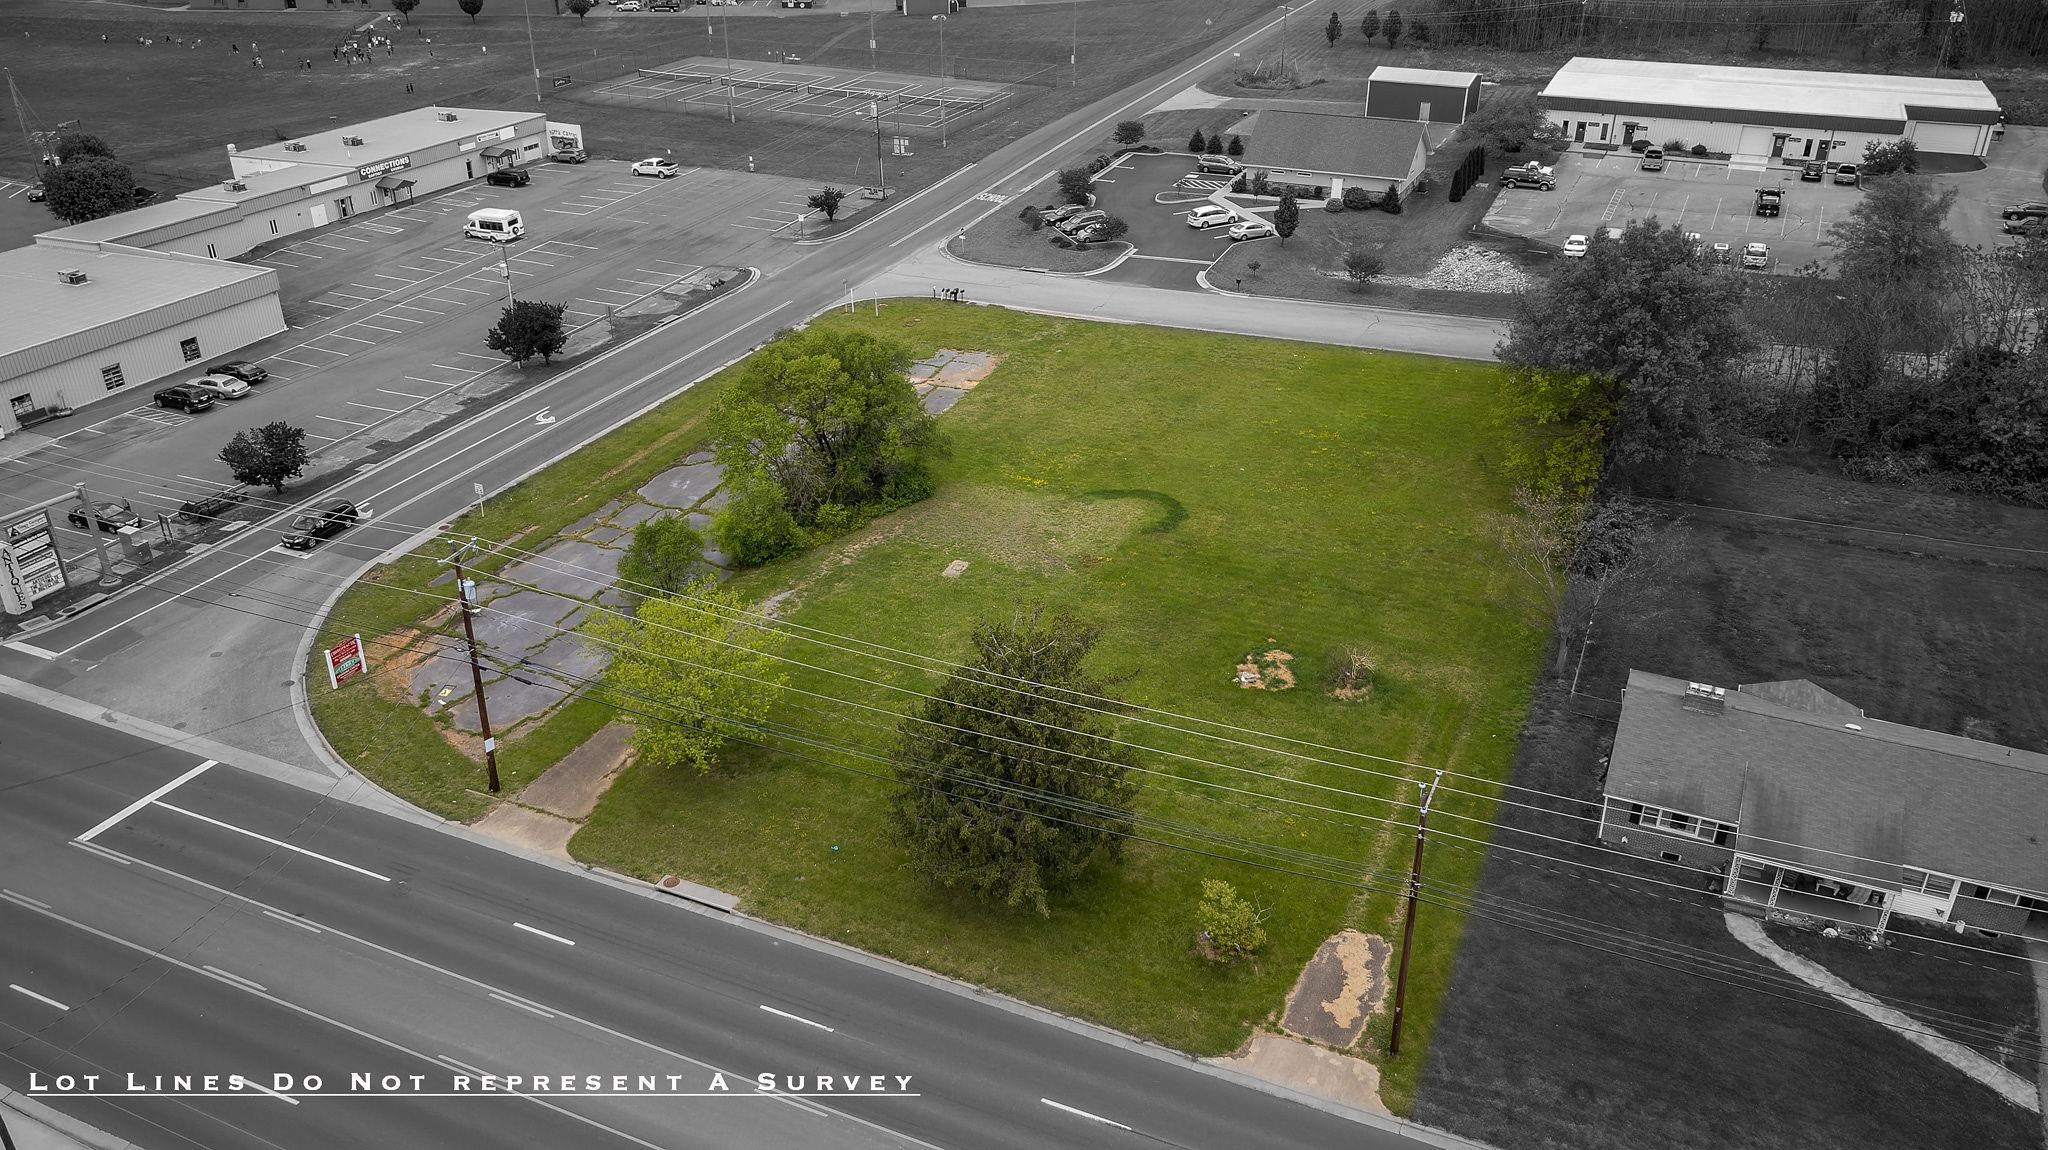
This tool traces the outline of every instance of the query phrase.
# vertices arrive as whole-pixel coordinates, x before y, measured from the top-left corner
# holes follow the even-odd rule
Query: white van
[[[485,208],[470,213],[465,230],[466,236],[500,242],[507,242],[522,238],[525,233],[521,212],[511,209]]]

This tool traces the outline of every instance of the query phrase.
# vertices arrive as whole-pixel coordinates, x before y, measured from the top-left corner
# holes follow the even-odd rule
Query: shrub
[[[1674,137],[1665,141],[1662,146],[1664,151],[1668,153],[1676,153],[1686,151],[1688,146],[1682,139]]]
[[[1707,147],[1703,144],[1695,143],[1690,150],[1691,154],[1697,157],[1703,157],[1707,155],[1708,151]]]
[[[1210,155],[1222,155],[1225,147],[1220,134],[1211,134],[1208,138],[1204,151]]]
[[[1362,287],[1384,271],[1384,263],[1381,257],[1375,253],[1361,249],[1354,249],[1346,254],[1344,260],[1346,275],[1355,287]]]
[[[1397,187],[1391,186],[1382,195],[1377,203],[1381,210],[1390,214],[1401,214],[1403,207]]]
[[[1141,121],[1133,120],[1127,120],[1119,123],[1115,130],[1114,138],[1117,143],[1125,145],[1135,144],[1143,140],[1146,134],[1145,126]]]
[[[723,551],[739,566],[757,566],[799,549],[805,542],[804,534],[773,488],[765,488],[734,493],[733,499],[716,513],[710,525],[710,533]]]
[[[1039,230],[1044,226],[1043,213],[1037,205],[1027,205],[1019,212],[1019,218],[1033,231]]]
[[[651,594],[676,595],[705,573],[702,538],[681,515],[665,515],[637,524],[628,547],[618,564],[619,585],[636,600]]]
[[[1368,650],[1354,646],[1348,646],[1331,653],[1327,687],[1330,695],[1344,701],[1358,701],[1369,697],[1375,687],[1377,668],[1376,660]]]
[[[1245,152],[1245,147],[1240,136],[1232,135],[1226,148],[1226,155],[1233,157],[1241,157]]]
[[[1640,137],[1633,140],[1629,145],[1630,150],[1636,153],[1642,153],[1650,146],[1651,142],[1649,138],[1645,137]]]
[[[1265,915],[1237,893],[1229,882],[1206,878],[1201,884],[1202,896],[1197,908],[1199,936],[1204,948],[1221,961],[1248,957],[1264,946],[1267,937],[1262,924]]]
[[[1346,208],[1357,210],[1363,210],[1372,206],[1372,196],[1362,187],[1352,186],[1345,188],[1342,194],[1342,205]]]
[[[1188,151],[1195,154],[1200,154],[1204,152],[1206,145],[1206,136],[1198,127],[1190,137],[1188,143]]]
[[[1918,171],[1917,144],[1907,138],[1883,142],[1872,141],[1865,146],[1861,173],[1865,176],[1880,176],[1901,172],[1912,174]]]
[[[1253,174],[1250,190],[1252,194],[1262,196],[1271,195],[1273,191],[1273,186],[1268,172],[1262,170]]]
[[[1324,207],[1327,212],[1335,213],[1345,211],[1345,205],[1343,201],[1340,197],[1329,197],[1324,202]]]
[[[1231,192],[1238,194],[1246,194],[1249,189],[1249,183],[1248,179],[1245,175],[1241,174],[1231,183]]]

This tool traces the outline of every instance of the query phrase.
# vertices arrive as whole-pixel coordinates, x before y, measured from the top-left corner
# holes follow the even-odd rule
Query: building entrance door
[[[338,218],[346,218],[352,215],[352,197],[343,197],[334,201],[338,214]]]
[[[1587,126],[1585,122],[1576,122],[1575,127],[1574,142],[1583,143],[1585,139],[1585,134]]]
[[[1774,134],[1771,154],[1772,158],[1782,158],[1788,138],[1787,134]]]

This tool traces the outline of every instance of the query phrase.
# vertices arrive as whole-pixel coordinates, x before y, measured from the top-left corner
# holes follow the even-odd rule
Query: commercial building
[[[1267,109],[1259,112],[1239,129],[1248,143],[1243,161],[1248,171],[1268,171],[1273,182],[1311,188],[1317,196],[1337,197],[1348,187],[1359,187],[1376,196],[1393,186],[1406,195],[1422,172],[1428,155],[1425,122],[1416,119],[1398,120],[1325,113]]]
[[[1379,66],[1369,75],[1367,83],[1366,115],[1373,118],[1422,120],[1440,124],[1458,125],[1479,107],[1480,76],[1476,73]]]
[[[1983,158],[2003,117],[1996,99],[1980,80],[1802,71],[1661,62],[1574,58],[1556,73],[1539,97],[1575,143],[1626,146],[1640,138],[1661,144],[1672,137],[1751,163],[1859,160],[1869,142],[1911,139],[1921,152]]]
[[[1632,670],[1605,781],[1600,840],[1631,853],[1716,873],[1729,906],[1768,916],[1799,916],[1883,933],[1894,914],[1951,927],[2048,938],[2048,843],[2043,843],[2043,812],[2048,810],[2048,755],[1869,718],[1857,706],[1806,680],[1746,684],[1732,690]]]
[[[0,287],[8,303],[6,322],[0,325],[0,393],[8,400],[0,415],[0,431],[10,432],[113,396],[129,403],[149,403],[147,384],[177,371],[198,374],[209,361],[284,330],[276,271],[171,252],[155,252],[103,242],[42,242],[0,253]]]

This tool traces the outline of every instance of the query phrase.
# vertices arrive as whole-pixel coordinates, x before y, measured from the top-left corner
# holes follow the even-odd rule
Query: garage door
[[[1971,155],[1980,155],[1978,144],[1983,129],[1976,125],[1924,123],[1914,125],[1913,138],[1920,152]]]
[[[1750,156],[1769,156],[1773,141],[1773,131],[1767,127],[1743,126],[1736,154]]]

